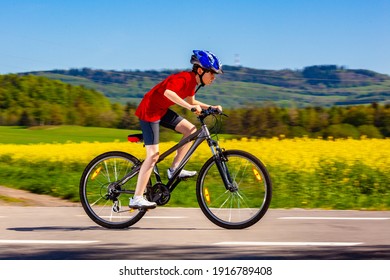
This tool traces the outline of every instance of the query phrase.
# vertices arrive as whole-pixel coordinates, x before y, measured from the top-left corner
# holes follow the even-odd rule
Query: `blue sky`
[[[189,68],[189,58],[193,49],[207,49],[213,52],[227,65],[235,65],[237,56],[242,66],[260,69],[301,69],[307,65],[334,64],[352,69],[368,69],[390,75],[390,0],[252,0],[215,0],[211,1],[173,0],[106,0],[51,1],[37,0],[0,1],[0,74],[45,70],[89,67],[95,69],[118,70],[180,69]]]

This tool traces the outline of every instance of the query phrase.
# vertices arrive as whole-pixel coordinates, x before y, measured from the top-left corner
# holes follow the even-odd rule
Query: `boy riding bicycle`
[[[222,65],[216,56],[208,51],[198,50],[194,50],[190,61],[193,67],[191,72],[185,71],[171,75],[151,89],[143,98],[135,113],[139,118],[146,149],[146,156],[139,173],[134,197],[130,199],[129,208],[154,209],[157,203],[146,200],[143,196],[144,192],[154,166],[157,162],[159,157],[159,125],[166,127],[181,133],[186,137],[196,131],[196,127],[187,120],[168,108],[175,104],[190,110],[199,115],[202,109],[206,109],[210,107],[222,110],[221,105],[211,106],[195,99],[195,94],[200,87],[211,84],[215,80],[215,75],[223,73],[222,69]],[[179,149],[168,171],[168,178],[170,178],[190,147],[191,142]],[[179,177],[191,177],[196,175],[196,171],[192,171],[182,170]]]

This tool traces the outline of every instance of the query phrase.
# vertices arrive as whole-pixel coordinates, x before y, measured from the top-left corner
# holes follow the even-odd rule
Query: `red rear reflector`
[[[143,140],[143,135],[141,134],[131,134],[133,135],[128,135],[128,141],[130,142],[139,143],[137,142],[142,142]]]
[[[140,142],[140,138],[139,137],[129,136],[128,137],[128,141],[131,142]]]

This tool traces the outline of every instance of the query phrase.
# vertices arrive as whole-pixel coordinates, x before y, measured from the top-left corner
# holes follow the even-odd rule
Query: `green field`
[[[127,134],[136,133],[140,131],[115,129],[107,128],[86,127],[76,126],[51,126],[33,127],[29,128],[14,126],[0,126],[0,144],[29,144],[46,143],[87,142],[108,142],[121,141],[119,142],[127,141]]]
[[[17,126],[0,126],[0,144],[28,144],[51,143],[65,143],[72,142],[76,143],[87,142],[98,142],[102,143],[111,142],[126,142],[129,134],[141,133],[139,130],[133,130],[108,128],[73,126],[41,126],[28,128]],[[161,128],[160,139],[162,142],[167,141],[179,141],[181,138],[181,134],[175,133],[165,128]],[[219,136],[225,139],[240,138],[240,136],[226,135],[221,135]]]

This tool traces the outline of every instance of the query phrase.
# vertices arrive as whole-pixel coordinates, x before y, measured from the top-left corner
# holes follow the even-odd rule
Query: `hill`
[[[334,65],[307,66],[302,70],[262,70],[243,67],[224,66],[225,73],[217,78],[213,86],[202,89],[199,93],[199,99],[211,104],[220,104],[227,107],[262,105],[271,102],[278,106],[285,107],[298,107],[317,106],[328,107],[336,105],[349,105],[379,103],[388,103],[390,99],[390,76],[363,69],[348,69]],[[157,83],[169,75],[181,70],[143,71],[112,71],[85,68],[81,69],[59,70],[25,73],[20,75],[31,74],[61,81],[74,85],[81,85],[101,92],[113,102],[118,102],[124,104],[128,102],[138,103],[144,94]]]
[[[81,86],[75,86],[47,78],[30,75],[22,76],[12,74],[10,75],[0,75],[0,125],[19,125],[24,126],[70,124],[92,126],[110,126],[112,122],[116,122],[118,117],[122,116],[122,111],[117,115],[114,110],[115,108],[105,96],[98,91]]]
[[[231,75],[223,76],[216,83],[216,87],[208,87],[201,93],[203,97],[216,98],[215,103],[227,105],[222,102],[237,102],[235,107],[230,109],[225,106],[224,111],[229,116],[229,125],[224,124],[221,128],[221,133],[240,135],[247,135],[251,137],[270,137],[283,135],[287,137],[300,137],[306,135],[312,137],[349,137],[358,138],[362,136],[375,138],[390,137],[390,104],[383,105],[378,102],[367,105],[317,107],[314,102],[304,108],[275,106],[278,101],[266,99],[264,103],[249,102],[254,99],[266,98],[254,91],[246,95],[241,90],[250,84],[277,88],[276,83],[287,82],[293,80],[277,81],[264,80],[261,84],[257,84],[259,76],[253,76],[252,83],[241,81],[241,86],[228,93],[223,90],[229,78],[236,80]],[[25,127],[54,125],[95,126],[99,127],[122,128],[135,130],[139,129],[139,122],[134,113],[136,105],[130,102],[125,105],[113,103],[101,93],[93,89],[89,89],[85,86],[72,85],[45,77],[30,75],[12,75],[0,75],[0,126],[21,126]],[[323,83],[327,83],[326,88],[334,87],[340,91],[341,84],[347,82],[334,77],[322,80],[322,84],[318,84],[318,80],[306,78],[307,88],[325,87]],[[365,82],[371,85],[354,85],[357,87],[380,87],[372,84],[387,83],[386,77],[374,74]],[[188,110],[181,108],[175,108],[179,113],[191,121],[196,122],[195,115]],[[141,78],[151,83],[152,77],[169,73],[157,72]],[[322,97],[329,99],[329,95],[320,95],[306,94],[307,98]],[[204,93],[212,88],[219,88],[220,92],[215,92],[208,95]],[[270,97],[281,97],[280,93],[275,91],[273,95],[267,91]],[[291,93],[297,85],[292,84],[289,89]],[[237,106],[238,100],[242,100],[242,106]],[[259,103],[267,106],[255,107]],[[127,87],[134,91],[137,87]],[[357,102],[361,102],[366,99],[360,98]],[[77,133],[73,126],[70,130]],[[87,78],[75,77],[87,81]],[[367,99],[370,103],[376,99]],[[245,78],[251,79],[250,73]],[[274,83],[266,86],[265,82]],[[289,98],[287,91],[284,97]],[[288,101],[293,104],[298,101]],[[69,77],[63,74],[54,74]],[[140,86],[146,84],[140,82]]]

